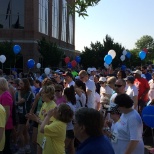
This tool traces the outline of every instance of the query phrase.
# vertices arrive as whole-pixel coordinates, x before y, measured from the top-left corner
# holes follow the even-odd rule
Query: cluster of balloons
[[[126,56],[129,60],[131,57],[131,53],[129,51],[123,50],[121,57],[120,56],[121,61],[124,61],[126,58]]]
[[[107,68],[109,68],[109,66],[112,62],[112,61],[115,57],[116,56],[116,52],[113,50],[109,50],[108,53],[109,54],[104,57],[104,66]]]
[[[14,45],[13,49],[14,53],[15,54],[16,54],[20,53],[21,49],[22,48],[18,45]]]
[[[148,51],[145,47],[144,49],[139,52],[139,57],[142,61],[143,60],[146,58],[146,55]]]
[[[76,67],[77,63],[80,63],[81,61],[81,57],[80,56],[76,56],[75,60],[72,60],[70,63],[70,59],[71,58],[67,57],[64,59],[66,64],[67,64],[68,69],[69,68]]]

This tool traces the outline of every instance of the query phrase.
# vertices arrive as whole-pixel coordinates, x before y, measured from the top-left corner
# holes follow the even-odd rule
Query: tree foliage
[[[64,55],[63,51],[59,48],[58,47],[56,43],[51,43],[53,42],[48,41],[43,37],[42,39],[38,41],[38,50],[42,56],[43,57],[43,61],[44,67],[57,67],[62,59],[63,55]]]
[[[137,39],[137,42],[135,44],[137,49],[141,49],[142,50],[144,48],[150,49],[154,49],[154,40],[151,36],[147,35],[142,36],[138,41]]]
[[[91,42],[90,48],[86,47],[84,49],[83,53],[81,55],[81,64],[82,64],[84,68],[91,67],[93,66],[98,68],[99,67],[104,67],[104,59],[105,55],[107,55],[109,50],[111,50],[112,49],[116,51],[116,56],[112,63],[113,67],[118,67],[122,62],[120,61],[120,57],[124,48],[121,44],[117,43],[115,43],[113,39],[110,36],[106,35],[105,39],[104,39],[102,44],[99,42],[94,43],[96,44],[92,43]]]
[[[87,8],[91,6],[94,6],[98,4],[100,0],[75,0],[75,2],[70,5],[68,5],[69,7],[70,13],[73,14],[76,12],[77,14],[78,12],[78,15],[83,17],[88,16],[87,12]]]
[[[6,68],[14,67],[15,64],[18,59],[18,56],[16,56],[16,62],[15,59],[15,55],[13,51],[13,42],[9,42],[5,41],[7,42],[1,42],[0,45],[0,55],[5,55],[6,59],[5,63],[3,64],[5,69]]]

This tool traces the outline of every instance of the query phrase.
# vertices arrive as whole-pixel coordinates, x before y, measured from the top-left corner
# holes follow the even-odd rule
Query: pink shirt
[[[10,108],[10,115],[6,124],[6,125],[5,129],[8,130],[9,129],[13,129],[13,125],[12,114],[13,100],[11,95],[9,91],[6,91],[0,95],[0,104],[5,107],[5,106],[9,106]]]
[[[58,105],[62,103],[66,103],[66,99],[64,97],[60,97],[58,98],[57,96],[56,101],[57,106]]]

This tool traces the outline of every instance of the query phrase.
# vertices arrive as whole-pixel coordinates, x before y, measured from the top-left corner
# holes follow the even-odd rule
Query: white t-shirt
[[[128,86],[127,91],[126,89],[126,94],[130,96],[132,100],[134,96],[138,96],[138,90],[136,86],[134,85],[132,86]]]
[[[96,91],[95,94],[95,109],[97,109],[97,104],[100,103],[100,96]],[[100,107],[101,109],[101,106]]]
[[[107,84],[105,87],[102,87],[101,85],[100,90],[100,94],[102,97],[103,93],[107,94],[112,95],[113,91]]]
[[[133,109],[132,111],[126,114],[122,114],[119,121],[116,126],[115,129],[115,132],[117,132],[117,141],[116,143],[112,143],[115,153],[116,154],[125,154],[125,150],[126,150],[128,145],[131,140],[134,140],[139,141],[135,149],[131,154],[144,154],[144,145],[142,137],[143,129],[143,124],[141,118],[139,114],[136,110]],[[114,129],[112,130],[113,132],[114,130]]]
[[[88,96],[87,94],[88,99],[87,100],[87,104],[88,108],[94,108],[95,110],[95,89],[96,89],[94,81],[93,81],[89,79],[85,84],[86,84],[86,90],[90,90],[91,92]]]
[[[80,97],[78,94],[75,95],[76,99],[76,109],[78,109],[82,107],[85,107],[86,103],[86,97],[85,93],[82,93]],[[82,106],[81,107],[81,105],[82,105]]]
[[[69,83],[68,83],[67,87],[71,87],[73,85],[74,87],[75,83],[73,80]]]

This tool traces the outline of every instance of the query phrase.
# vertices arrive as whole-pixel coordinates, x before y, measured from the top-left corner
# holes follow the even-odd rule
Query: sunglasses
[[[114,84],[116,85],[114,86],[119,88],[123,86],[124,85],[118,85]]]

